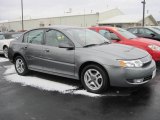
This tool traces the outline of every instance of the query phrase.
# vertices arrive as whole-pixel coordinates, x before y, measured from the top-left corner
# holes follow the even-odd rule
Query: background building
[[[85,11],[84,10],[84,14],[74,15],[69,15],[54,17],[45,18],[31,19],[25,19],[24,22],[24,29],[27,30],[34,28],[43,27],[54,25],[70,25],[83,27],[87,27],[101,25],[109,25],[123,27],[140,26],[142,23],[142,16],[126,15],[117,8],[109,10],[103,12],[91,13],[85,13]],[[0,31],[4,31],[2,32],[9,31],[20,31],[22,28],[22,24],[21,20],[16,20],[14,21],[1,21],[0,24]],[[152,15],[145,17],[146,21],[146,25],[157,25],[157,23],[153,17]]]
[[[123,14],[120,10],[116,8],[117,9],[113,9],[109,10],[99,13],[93,13],[87,14],[87,13],[76,15],[69,15],[54,17],[47,18],[29,19],[24,20],[24,29],[26,30],[39,27],[44,27],[54,25],[69,25],[85,27],[93,26],[98,25],[99,20],[103,20],[107,18],[111,18],[118,15],[122,15]],[[18,31],[22,29],[21,24],[21,20],[18,20],[14,21],[4,21],[0,22],[0,31],[4,31],[5,29],[2,29],[5,27],[8,31],[13,30]]]
[[[137,26],[141,26],[142,24],[142,16],[140,15],[120,15],[110,18],[104,19],[106,20],[99,21],[99,25],[105,25],[116,26],[124,28],[132,27]],[[157,22],[152,15],[149,15],[145,17],[145,26],[155,26],[159,24]]]

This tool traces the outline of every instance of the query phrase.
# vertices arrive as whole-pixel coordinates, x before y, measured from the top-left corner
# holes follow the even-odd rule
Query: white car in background
[[[8,51],[9,45],[12,40],[14,40],[19,37],[22,33],[23,32],[8,32],[6,33],[0,33],[0,54],[4,54],[5,57],[8,58]]]

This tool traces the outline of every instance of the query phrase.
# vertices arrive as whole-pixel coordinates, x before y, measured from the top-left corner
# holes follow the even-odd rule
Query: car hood
[[[147,52],[138,48],[136,48],[132,46],[125,45],[113,43],[113,44],[104,45],[92,47],[90,48],[93,50],[105,53],[115,57],[118,59],[124,59],[128,60],[133,59],[139,59],[147,56],[148,54]]]
[[[155,40],[144,38],[137,38],[135,39],[131,39],[134,41],[148,45],[152,44],[160,46],[160,42]]]

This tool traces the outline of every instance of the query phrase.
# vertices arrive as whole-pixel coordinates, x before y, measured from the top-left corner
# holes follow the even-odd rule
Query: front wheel
[[[108,80],[109,82],[108,75],[106,73],[103,68],[97,65],[89,65],[85,67],[82,71],[81,76],[81,80],[83,85],[87,91],[94,93],[98,93],[98,94],[103,92],[108,88],[109,84]]]
[[[19,56],[15,58],[15,68],[17,72],[19,75],[23,75],[23,76],[27,74],[29,70],[28,69],[27,65],[24,59],[20,56]]]

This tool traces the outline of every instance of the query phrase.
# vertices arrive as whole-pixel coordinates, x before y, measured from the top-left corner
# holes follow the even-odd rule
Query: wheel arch
[[[105,72],[109,80],[109,84],[110,82],[110,81],[109,77],[108,72],[105,68],[104,66],[97,62],[92,61],[88,61],[84,63],[79,67],[79,69],[78,74],[80,80],[81,78],[81,73],[85,66],[86,67],[88,65],[93,65],[91,64],[97,65],[102,68]]]
[[[21,56],[21,54],[17,52],[17,54],[16,52],[13,56],[13,63],[15,63],[15,58],[18,56],[22,57],[25,61],[26,62],[25,58],[24,58],[22,54]]]
[[[3,45],[3,50],[6,46],[8,49],[8,46],[7,45]]]

